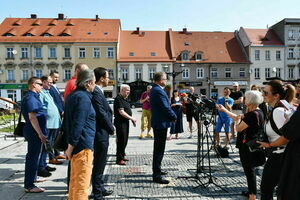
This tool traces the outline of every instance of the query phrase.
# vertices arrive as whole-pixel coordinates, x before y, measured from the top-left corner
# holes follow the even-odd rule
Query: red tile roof
[[[244,28],[245,33],[247,34],[248,38],[252,44],[252,45],[259,46],[269,46],[280,45],[280,46],[284,45],[277,35],[273,30],[269,29],[250,29]]]
[[[244,55],[240,46],[237,41],[233,32],[183,32],[185,31],[177,32],[169,30],[171,41],[172,57],[176,58],[177,62],[181,62],[210,63],[249,63]],[[190,61],[181,61],[181,54],[184,50],[189,52]],[[202,61],[196,61],[193,57],[196,52],[202,52]]]
[[[54,18],[40,18],[36,19],[26,18],[6,18],[0,25],[0,42],[118,42],[119,31],[120,27],[120,19],[81,19],[77,18],[71,19],[65,19],[61,20]],[[34,36],[25,36],[26,32],[31,34]],[[53,36],[43,36],[46,32],[47,33]],[[4,36],[9,33],[14,36]]]
[[[167,31],[142,31],[121,31],[120,38],[119,53],[118,58],[118,62],[171,62],[170,55],[169,35]],[[134,54],[134,56],[130,56],[130,52]],[[152,52],[152,57],[151,55]]]

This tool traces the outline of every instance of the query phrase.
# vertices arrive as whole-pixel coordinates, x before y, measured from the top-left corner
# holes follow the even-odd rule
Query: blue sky
[[[114,18],[121,19],[122,30],[131,30],[139,27],[143,30],[166,30],[171,27],[174,30],[180,30],[185,27],[189,30],[200,31],[233,31],[237,29],[241,26],[248,28],[265,28],[276,23],[284,18],[300,18],[299,0],[212,0],[208,1],[200,0],[191,0],[187,1],[181,0],[53,0],[49,1],[37,0],[27,0],[8,1],[0,0],[1,4],[0,9],[0,22],[7,17],[28,17],[33,13],[43,18],[52,18],[56,17],[58,13],[63,13],[69,18],[93,18],[97,14],[102,18]]]

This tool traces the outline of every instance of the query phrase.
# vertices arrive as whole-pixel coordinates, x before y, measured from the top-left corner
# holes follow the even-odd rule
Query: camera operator
[[[220,144],[220,138],[219,133],[220,133],[223,126],[224,126],[226,136],[225,145],[226,148],[229,143],[229,134],[230,130],[231,118],[224,112],[219,112],[219,117],[218,115],[217,122],[215,127],[215,131],[216,145],[219,146]],[[230,93],[230,89],[227,87],[225,87],[224,90],[224,97],[222,97],[218,98],[217,103],[223,105],[227,110],[231,111],[234,101],[233,99],[229,97]]]
[[[188,138],[192,138],[192,119],[194,118],[197,124],[197,128],[199,129],[200,128],[199,113],[198,105],[196,101],[199,97],[198,95],[194,93],[194,87],[190,87],[189,90],[188,97],[185,101],[186,107],[186,115],[188,123],[189,123],[190,135]]]

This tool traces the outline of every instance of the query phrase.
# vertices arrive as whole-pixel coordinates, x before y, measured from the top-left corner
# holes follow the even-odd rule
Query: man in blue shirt
[[[229,135],[230,129],[231,119],[227,114],[223,112],[219,112],[215,128],[215,131],[216,145],[220,146],[220,138],[219,133],[220,133],[223,126],[225,126],[225,135],[226,133],[225,148],[229,143]],[[224,97],[222,97],[218,98],[217,103],[223,105],[226,109],[230,111],[233,105],[234,101],[233,99],[229,97],[230,93],[230,89],[227,87],[225,87],[224,90]]]

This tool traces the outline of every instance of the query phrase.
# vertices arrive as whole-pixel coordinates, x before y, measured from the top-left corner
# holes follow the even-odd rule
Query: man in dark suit
[[[92,184],[93,190],[92,190],[95,200],[103,199],[103,195],[104,196],[112,195],[113,191],[104,189],[103,173],[106,165],[108,148],[109,144],[109,135],[114,135],[115,129],[112,123],[112,111],[104,95],[103,88],[108,85],[109,77],[108,72],[105,68],[99,67],[94,70],[96,82],[96,86],[93,92],[92,102],[96,113],[96,133],[94,141],[94,164],[92,172]]]
[[[171,122],[175,122],[177,118],[176,115],[171,108],[167,95],[163,89],[166,84],[166,74],[163,72],[157,72],[154,76],[154,80],[155,82],[150,92],[150,103],[152,111],[152,120],[151,124],[153,129],[154,135],[154,140],[153,163],[153,181],[162,184],[167,184],[170,182],[167,180],[162,178],[162,175],[166,175],[168,173],[161,170],[161,164],[164,154],[165,147],[167,135],[167,129],[171,126]]]
[[[63,114],[64,110],[64,103],[62,99],[62,97],[56,85],[56,81],[57,82],[59,78],[59,73],[57,71],[53,71],[50,73],[51,79],[52,77],[53,84],[50,89],[50,91],[49,91],[59,111],[61,115]]]

